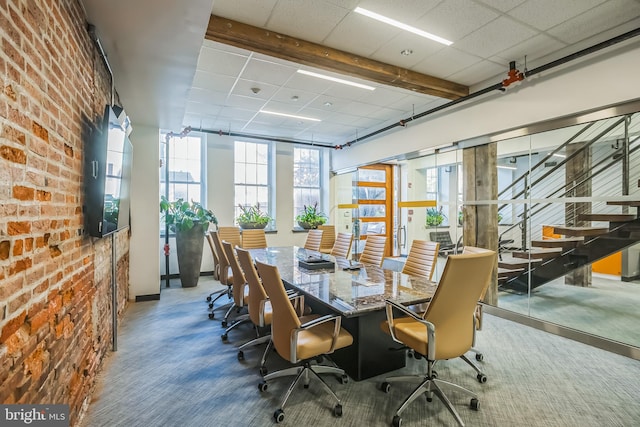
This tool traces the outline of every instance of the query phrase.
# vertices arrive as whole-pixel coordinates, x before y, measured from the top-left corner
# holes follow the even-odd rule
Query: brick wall
[[[66,403],[70,405],[72,425],[76,423],[94,386],[96,374],[111,345],[111,238],[93,239],[83,235],[82,189],[83,139],[87,123],[96,123],[110,97],[110,81],[104,65],[85,29],[85,15],[79,0],[52,1],[38,0],[0,0],[0,403]],[[120,312],[125,306],[128,286],[129,234],[124,230],[116,235],[118,288]]]

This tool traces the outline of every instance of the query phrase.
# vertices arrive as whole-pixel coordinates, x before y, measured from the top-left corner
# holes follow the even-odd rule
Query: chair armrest
[[[393,315],[393,309],[397,310],[409,316],[426,327],[428,338],[428,355],[426,355],[429,360],[434,360],[435,356],[435,325],[419,316],[418,314],[408,309],[402,305],[390,300],[385,300],[385,304],[387,319],[389,326],[389,331],[393,340],[401,344],[405,345],[405,343],[398,339],[395,335],[393,325],[394,316]]]
[[[324,323],[331,321],[335,322],[334,327],[331,346],[329,350],[326,354],[332,353],[335,349],[340,331],[341,323],[341,317],[334,315],[325,315],[302,324],[299,328],[295,330],[294,343],[294,349],[297,344],[298,334],[301,331],[310,329]]]
[[[287,295],[298,316],[302,316],[304,312],[304,305],[305,307],[304,300],[304,294],[292,293]]]

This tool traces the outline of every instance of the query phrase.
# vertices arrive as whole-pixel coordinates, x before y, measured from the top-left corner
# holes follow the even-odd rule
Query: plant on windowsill
[[[181,282],[183,287],[193,287],[197,285],[199,279],[204,240],[204,236],[211,224],[218,224],[218,220],[212,211],[204,208],[199,202],[187,202],[180,198],[174,201],[170,201],[162,195],[160,205],[160,210],[163,215],[165,223],[175,234],[178,264]]]
[[[443,208],[442,206],[439,208],[433,207],[427,208],[426,215],[426,221],[425,223],[426,227],[436,227],[441,225],[446,217],[443,212]]]
[[[246,206],[238,205],[241,211],[240,215],[236,218],[238,225],[243,229],[264,229],[269,223],[272,219],[267,213],[260,210],[259,204],[252,206]]]
[[[319,226],[325,224],[328,219],[326,215],[318,210],[317,201],[313,206],[309,205],[303,205],[303,212],[295,217],[296,220],[299,226],[304,229],[315,229]]]

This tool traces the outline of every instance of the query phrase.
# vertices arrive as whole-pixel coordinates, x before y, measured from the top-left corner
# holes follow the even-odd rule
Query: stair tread
[[[590,214],[582,214],[578,215],[578,220],[589,221],[598,221],[621,222],[632,221],[637,219],[637,215],[631,214],[611,214],[595,213]]]
[[[569,237],[548,239],[538,240],[532,240],[531,245],[535,247],[550,248],[556,248],[560,247],[562,248],[571,247],[575,247],[580,243],[584,242],[584,237],[576,236],[578,237]]]
[[[530,258],[534,259],[555,257],[562,254],[563,248],[553,247],[549,248],[545,247],[542,248],[538,247],[536,248],[532,248],[528,250],[524,251],[511,251],[513,257],[520,258]]]
[[[628,201],[624,200],[626,201],[610,201],[606,203],[608,205],[625,206],[640,207],[640,201]]]
[[[505,259],[498,261],[498,267],[503,268],[508,270],[521,269],[525,269],[529,267],[529,263],[536,264],[543,261],[539,259],[530,259],[532,260],[524,259],[519,259],[515,258]]]
[[[592,236],[596,235],[605,234],[609,232],[608,227],[574,227],[568,226],[559,225],[555,226],[552,226],[555,234],[559,234],[567,236]]]

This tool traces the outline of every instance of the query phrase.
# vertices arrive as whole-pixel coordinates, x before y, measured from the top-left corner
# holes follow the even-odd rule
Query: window
[[[438,168],[427,168],[426,171],[426,200],[438,200]]]
[[[321,154],[320,149],[310,148],[294,148],[294,177],[293,181],[294,191],[293,195],[294,199],[294,217],[302,213],[305,205],[313,205],[318,203],[318,210],[323,212],[321,197]]]
[[[206,207],[205,184],[202,180],[202,171],[206,169],[204,151],[206,144],[203,144],[202,136],[197,134],[191,134],[183,138],[176,136],[169,138],[169,156],[168,165],[169,169],[168,184],[168,199],[172,201],[181,198],[187,201],[201,202]],[[167,185],[166,134],[160,133],[160,155],[162,162],[162,166],[160,170],[160,195],[167,195]],[[160,232],[165,232],[163,225]]]
[[[271,164],[271,144],[265,143],[235,141],[234,162],[235,217],[240,214],[239,204],[245,207],[252,206],[258,206],[261,211],[265,212],[274,218],[274,213],[270,202],[271,198],[270,190]]]

